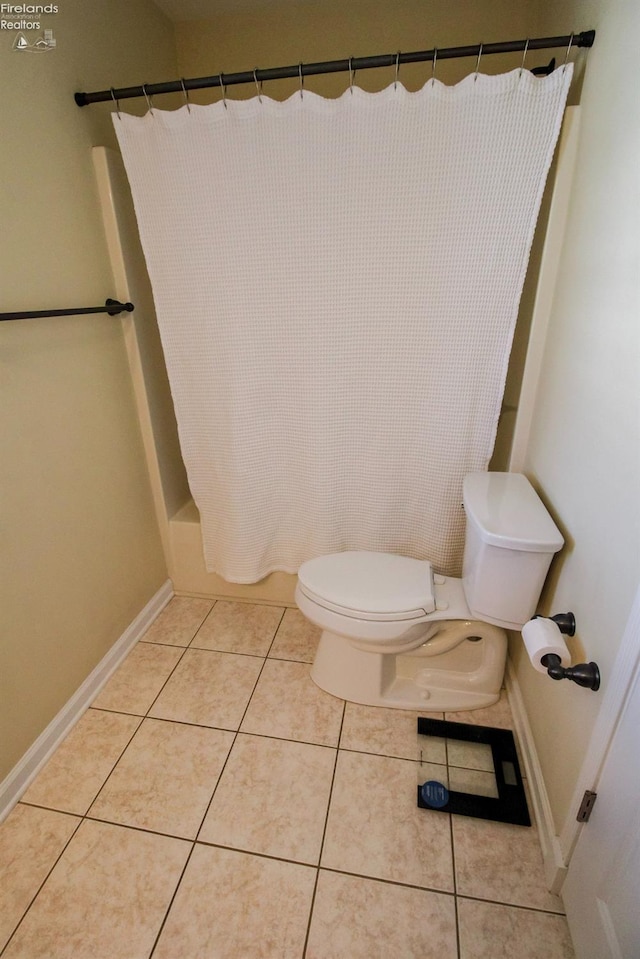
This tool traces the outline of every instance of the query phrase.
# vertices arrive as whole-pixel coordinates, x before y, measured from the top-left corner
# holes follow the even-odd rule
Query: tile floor
[[[347,704],[317,689],[308,676],[318,633],[296,610],[256,604],[175,597],[138,643],[0,827],[0,953],[4,959],[380,959],[568,959],[574,956],[560,900],[546,891],[536,830],[421,810],[416,805],[416,713]],[[509,727],[512,718],[505,698],[489,709],[445,717]],[[436,742],[430,761],[442,762]]]

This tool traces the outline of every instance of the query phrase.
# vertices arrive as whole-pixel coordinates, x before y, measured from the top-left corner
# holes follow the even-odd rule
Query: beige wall
[[[2,537],[0,703],[0,780],[11,769],[166,579],[134,405],[120,320],[98,316],[4,322],[0,329],[0,407],[2,420],[1,513]],[[102,227],[90,151],[92,144],[113,144],[108,104],[78,109],[73,102],[73,91],[160,80],[176,73],[173,30],[150,0],[64,0],[57,15],[46,18],[44,25],[53,29],[58,48],[45,54],[13,51],[13,34],[0,30],[1,147],[0,311],[100,305],[114,290]]]
[[[640,136],[637,59],[631,46],[640,26],[640,6],[633,0],[576,0],[562,4],[548,3],[544,30],[552,34],[595,27],[597,40],[589,54],[582,92],[580,141],[566,236],[549,328],[546,352],[525,469],[542,493],[568,542],[555,567],[544,598],[544,612],[575,611],[579,633],[571,645],[575,661],[596,660],[602,669],[602,692],[595,694],[564,682],[556,684],[532,670],[518,642],[512,652],[537,746],[558,832],[576,811],[569,804],[640,578],[640,390],[639,237],[638,220]]]

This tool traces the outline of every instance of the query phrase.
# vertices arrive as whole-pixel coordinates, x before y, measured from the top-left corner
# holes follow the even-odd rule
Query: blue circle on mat
[[[449,802],[449,791],[441,782],[431,780],[424,783],[421,788],[421,795],[424,802],[429,806],[433,808],[442,808]]]

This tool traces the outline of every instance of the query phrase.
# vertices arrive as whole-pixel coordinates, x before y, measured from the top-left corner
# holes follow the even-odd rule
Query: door
[[[596,788],[597,799],[589,821],[583,826],[570,862],[562,893],[578,959],[639,959],[640,951],[640,670],[636,657],[634,675]],[[634,617],[635,649],[640,651],[640,629]]]

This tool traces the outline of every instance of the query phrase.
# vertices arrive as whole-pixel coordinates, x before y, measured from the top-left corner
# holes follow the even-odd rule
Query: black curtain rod
[[[238,84],[255,83],[287,78],[301,78],[307,76],[340,72],[353,72],[368,69],[447,59],[484,56],[494,54],[539,50],[573,46],[580,47],[592,47],[595,37],[595,30],[591,30],[571,35],[472,45],[403,53],[398,53],[294,65],[196,78],[176,80],[166,82],[91,92],[77,92],[74,96],[76,104],[81,107],[95,102],[116,101],[132,98],[171,93],[186,93],[187,91],[212,87],[225,87]]]
[[[52,310],[20,312],[0,313],[0,321],[9,320],[76,315],[84,314],[107,313],[111,316],[116,316],[123,312],[132,312],[135,306],[130,302],[122,303],[117,300],[111,299],[107,299],[104,306],[98,307]]]

